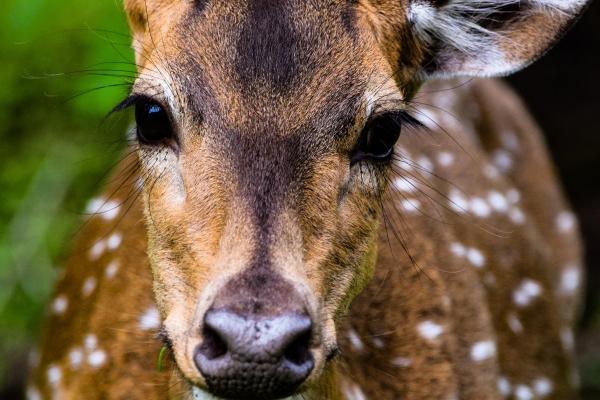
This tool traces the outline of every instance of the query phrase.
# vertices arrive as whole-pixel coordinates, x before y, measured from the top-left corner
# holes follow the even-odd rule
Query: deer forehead
[[[134,42],[141,71],[137,86],[158,87],[206,119],[215,114],[225,118],[228,125],[235,125],[241,128],[260,119],[270,126],[279,121],[298,126],[314,120],[321,114],[328,116],[339,114],[365,99],[367,90],[373,98],[389,86],[391,70],[357,8],[344,1],[301,2],[297,1],[272,2],[258,1],[232,2],[214,1],[201,8],[198,2],[179,2],[175,5],[166,6],[164,2],[155,3],[156,11],[137,10],[144,16],[148,16],[144,29],[137,31],[133,20]],[[127,7],[131,20],[135,19],[136,9],[130,0]],[[164,90],[165,82],[171,88]],[[396,97],[402,97],[396,88]]]

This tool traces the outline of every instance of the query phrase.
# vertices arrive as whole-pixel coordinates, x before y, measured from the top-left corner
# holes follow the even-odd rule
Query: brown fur
[[[283,293],[293,289],[314,322],[311,350],[317,366],[300,390],[309,399],[486,399],[502,398],[497,384],[510,383],[514,396],[530,391],[540,397],[562,399],[574,397],[569,342],[578,295],[568,278],[579,278],[581,265],[579,240],[537,130],[517,99],[502,84],[480,80],[451,89],[435,82],[414,93],[433,54],[412,33],[405,19],[408,2],[205,1],[127,0],[125,5],[131,22],[140,75],[132,92],[153,96],[171,109],[178,134],[178,149],[141,145],[137,157],[123,164],[114,176],[132,176],[132,182],[110,184],[107,193],[124,202],[112,224],[99,214],[88,223],[61,280],[30,391],[51,398],[191,398],[191,385],[207,387],[191,356],[202,339],[201,326],[205,312],[216,302],[244,302],[239,293],[278,300],[267,306],[274,310],[286,301]],[[406,130],[397,145],[397,160],[389,168],[363,163],[350,167],[348,157],[374,104],[377,111],[408,109],[430,126],[430,133]],[[164,373],[154,369],[159,350],[154,313],[160,313],[164,335],[173,347]],[[112,259],[121,265],[115,278],[107,276],[103,269]],[[342,354],[337,360],[327,363],[326,358],[339,344]],[[137,177],[143,181],[142,200],[135,197]],[[529,32],[536,39],[546,31]]]

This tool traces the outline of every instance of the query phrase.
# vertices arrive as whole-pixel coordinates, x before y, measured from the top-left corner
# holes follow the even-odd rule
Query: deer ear
[[[385,23],[379,24],[381,28],[401,28],[403,32],[397,33],[395,37],[405,41],[408,37],[412,42],[411,47],[421,55],[420,70],[423,77],[452,76],[500,76],[514,72],[526,66],[544,54],[565,31],[582,11],[589,0],[409,0],[404,13],[406,19],[402,24],[398,21],[390,23],[389,11],[397,7],[391,7],[391,3],[399,4],[398,0],[365,0],[371,3],[370,9]],[[392,33],[386,31],[383,36],[389,39]],[[401,43],[392,47],[407,49]],[[398,60],[407,59],[401,55],[392,58]]]

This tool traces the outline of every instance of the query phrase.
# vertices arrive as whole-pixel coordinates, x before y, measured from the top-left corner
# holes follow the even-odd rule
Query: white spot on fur
[[[453,210],[458,213],[463,213],[467,212],[469,208],[469,204],[466,198],[459,190],[455,189],[451,189],[448,195],[449,207]]]
[[[366,400],[367,398],[363,391],[362,390],[359,386],[355,384],[352,384],[345,388],[344,393],[346,400]]]
[[[415,192],[417,189],[417,185],[414,179],[407,177],[403,177],[401,176],[394,179],[393,184],[394,188],[398,190],[399,191],[409,193]]]
[[[83,352],[80,348],[75,348],[69,352],[69,361],[72,368],[76,370],[81,366],[84,357]]]
[[[496,355],[496,344],[490,340],[481,341],[474,344],[471,349],[471,359],[476,362],[480,362],[491,358]]]
[[[347,336],[354,350],[360,352],[364,350],[364,344],[362,340],[354,329],[350,329],[347,333]]]
[[[519,140],[516,135],[512,132],[504,132],[506,133],[502,134],[501,139],[502,143],[505,148],[510,150],[515,151],[519,150],[520,145]]]
[[[572,329],[568,328],[563,328],[560,334],[562,343],[565,350],[570,351],[574,349],[575,342],[574,335]]]
[[[417,326],[417,330],[420,336],[427,340],[432,341],[436,339],[444,332],[444,327],[432,321],[424,321]]]
[[[518,225],[522,225],[524,224],[526,219],[525,215],[521,209],[517,207],[514,207],[510,209],[509,213],[509,217],[513,223],[517,224]]]
[[[470,201],[470,208],[472,212],[472,213],[479,217],[484,218],[488,217],[489,216],[491,211],[489,205],[481,198],[477,197],[473,197]]]
[[[84,345],[86,349],[86,350],[91,351],[95,350],[97,346],[98,342],[97,337],[93,334],[87,334],[84,340]]]
[[[450,245],[450,251],[455,255],[458,257],[463,257],[466,255],[467,249],[461,244],[457,242],[455,242]]]
[[[512,168],[513,164],[513,160],[510,154],[505,150],[500,149],[493,152],[491,156],[493,164],[503,173],[508,172]]]
[[[440,152],[437,156],[437,162],[443,167],[447,167],[451,166],[454,162],[454,155],[448,152]]]
[[[536,379],[533,384],[533,389],[535,393],[536,394],[541,397],[545,397],[552,393],[553,389],[553,384],[548,378],[544,377],[539,377],[541,378]]]
[[[85,211],[90,214],[95,214],[108,221],[112,220],[118,216],[119,214],[120,205],[119,202],[112,200],[107,201],[101,198],[97,198],[90,201]]]
[[[68,307],[68,300],[66,296],[64,295],[58,295],[54,300],[52,304],[52,310],[55,315],[63,315],[66,311]]]
[[[512,331],[516,334],[520,334],[523,330],[523,326],[521,322],[515,313],[509,313],[507,317],[507,323]]]
[[[507,378],[502,376],[498,378],[497,383],[497,387],[500,394],[505,397],[509,396],[511,393],[511,385]]]
[[[442,304],[445,309],[450,309],[452,302],[449,296],[445,295],[442,298]]]
[[[503,213],[507,211],[509,206],[508,201],[504,195],[499,192],[495,191],[491,191],[488,195],[487,199],[490,205],[495,211]]]
[[[485,257],[482,253],[482,252],[477,249],[473,248],[468,248],[467,250],[466,257],[469,262],[474,266],[477,268],[481,268],[485,265],[486,259],[485,261]]]
[[[161,323],[159,312],[156,307],[151,307],[140,317],[139,321],[139,325],[140,329],[145,331],[150,330],[155,330],[159,328]]]
[[[114,278],[116,275],[119,269],[119,263],[116,261],[112,261],[106,268],[105,272],[105,276],[110,279]]]
[[[84,283],[82,289],[82,294],[87,297],[88,296],[95,290],[97,283],[95,277],[89,277]]]
[[[118,232],[114,232],[107,240],[107,247],[110,251],[114,251],[115,250],[119,247],[122,241],[122,234]]]
[[[397,357],[391,360],[391,364],[398,367],[405,368],[409,367],[412,365],[412,361],[410,358],[402,357]]]
[[[516,189],[512,188],[514,189],[511,189],[507,192],[506,197],[510,204],[514,204],[513,205],[519,202],[521,198],[521,196],[520,192]]]
[[[108,201],[102,209],[102,213],[101,215],[103,219],[109,221],[114,219],[119,215],[120,209],[120,204],[116,201]]]
[[[105,200],[101,198],[92,198],[88,203],[86,207],[86,213],[89,214],[93,214],[97,212],[102,206],[105,202]]]
[[[406,199],[402,200],[400,204],[403,210],[408,213],[414,213],[418,212],[421,205],[420,201],[416,199],[412,198],[410,199]]]
[[[534,397],[533,391],[528,386],[520,384],[522,385],[520,385],[515,386],[514,395],[516,400],[532,400]]]
[[[495,286],[496,282],[496,277],[491,273],[486,273],[484,277],[484,283],[489,286]]]
[[[421,156],[415,162],[419,168],[422,172],[431,172],[434,170],[434,166],[430,159],[429,158],[425,156]]]
[[[579,268],[575,265],[571,265],[566,267],[562,274],[561,278],[560,287],[559,289],[562,294],[567,295],[572,295],[576,292],[579,287],[581,283],[581,273]]]
[[[562,233],[568,233],[572,231],[575,227],[576,223],[576,217],[572,212],[568,211],[563,211],[557,215],[555,222],[557,230]]]
[[[513,293],[513,301],[519,306],[524,307],[529,305],[532,300],[536,298],[541,294],[542,290],[541,285],[537,282],[533,280],[529,279],[525,279]]]
[[[96,368],[102,367],[105,363],[107,359],[107,357],[106,353],[102,350],[95,350],[88,355],[87,359],[88,363],[91,367]]]
[[[419,121],[430,129],[434,130],[439,128],[441,124],[439,113],[434,110],[427,108],[423,108],[419,110],[418,116]]]
[[[485,176],[489,179],[495,180],[496,179],[500,176],[500,174],[496,167],[490,164],[488,164],[483,167],[483,172]]]
[[[485,265],[486,261],[485,257],[480,250],[471,247],[467,247],[457,242],[453,242],[455,243],[451,243],[450,248],[451,253],[458,257],[466,257],[471,264],[477,268],[481,268]]]
[[[449,394],[443,399],[446,400],[459,400],[458,394],[455,392],[453,392]]]
[[[89,257],[91,261],[94,261],[100,258],[105,251],[106,249],[106,244],[105,240],[98,240],[98,241],[94,243],[89,252]]]
[[[381,338],[375,337],[376,338],[372,338],[372,342],[375,348],[382,349],[385,347],[385,343],[384,342]]]
[[[57,387],[59,384],[62,378],[62,371],[60,367],[54,364],[52,364],[48,367],[47,372],[47,378],[48,384],[52,387]]]
[[[39,391],[35,386],[31,385],[27,386],[26,395],[27,400],[43,400]]]

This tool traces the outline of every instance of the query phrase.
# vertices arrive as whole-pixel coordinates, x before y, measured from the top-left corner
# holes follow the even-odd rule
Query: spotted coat
[[[469,82],[430,83],[414,99],[420,102],[419,117],[429,131],[408,132],[399,141],[380,234],[378,260],[373,280],[352,305],[348,315],[337,327],[342,352],[328,376],[328,384],[308,390],[303,399],[361,400],[372,399],[573,399],[578,377],[572,367],[573,331],[582,280],[581,248],[577,222],[563,196],[538,129],[513,93],[498,81],[480,80]],[[130,158],[121,163],[102,196],[89,204],[90,220],[85,222],[48,309],[46,329],[38,350],[32,357],[33,372],[27,391],[29,399],[189,399],[210,398],[201,392],[188,392],[178,384],[176,368],[167,355],[162,372],[156,366],[161,346],[156,338],[162,321],[152,298],[152,279],[146,253],[146,240],[135,172],[135,160]]]

